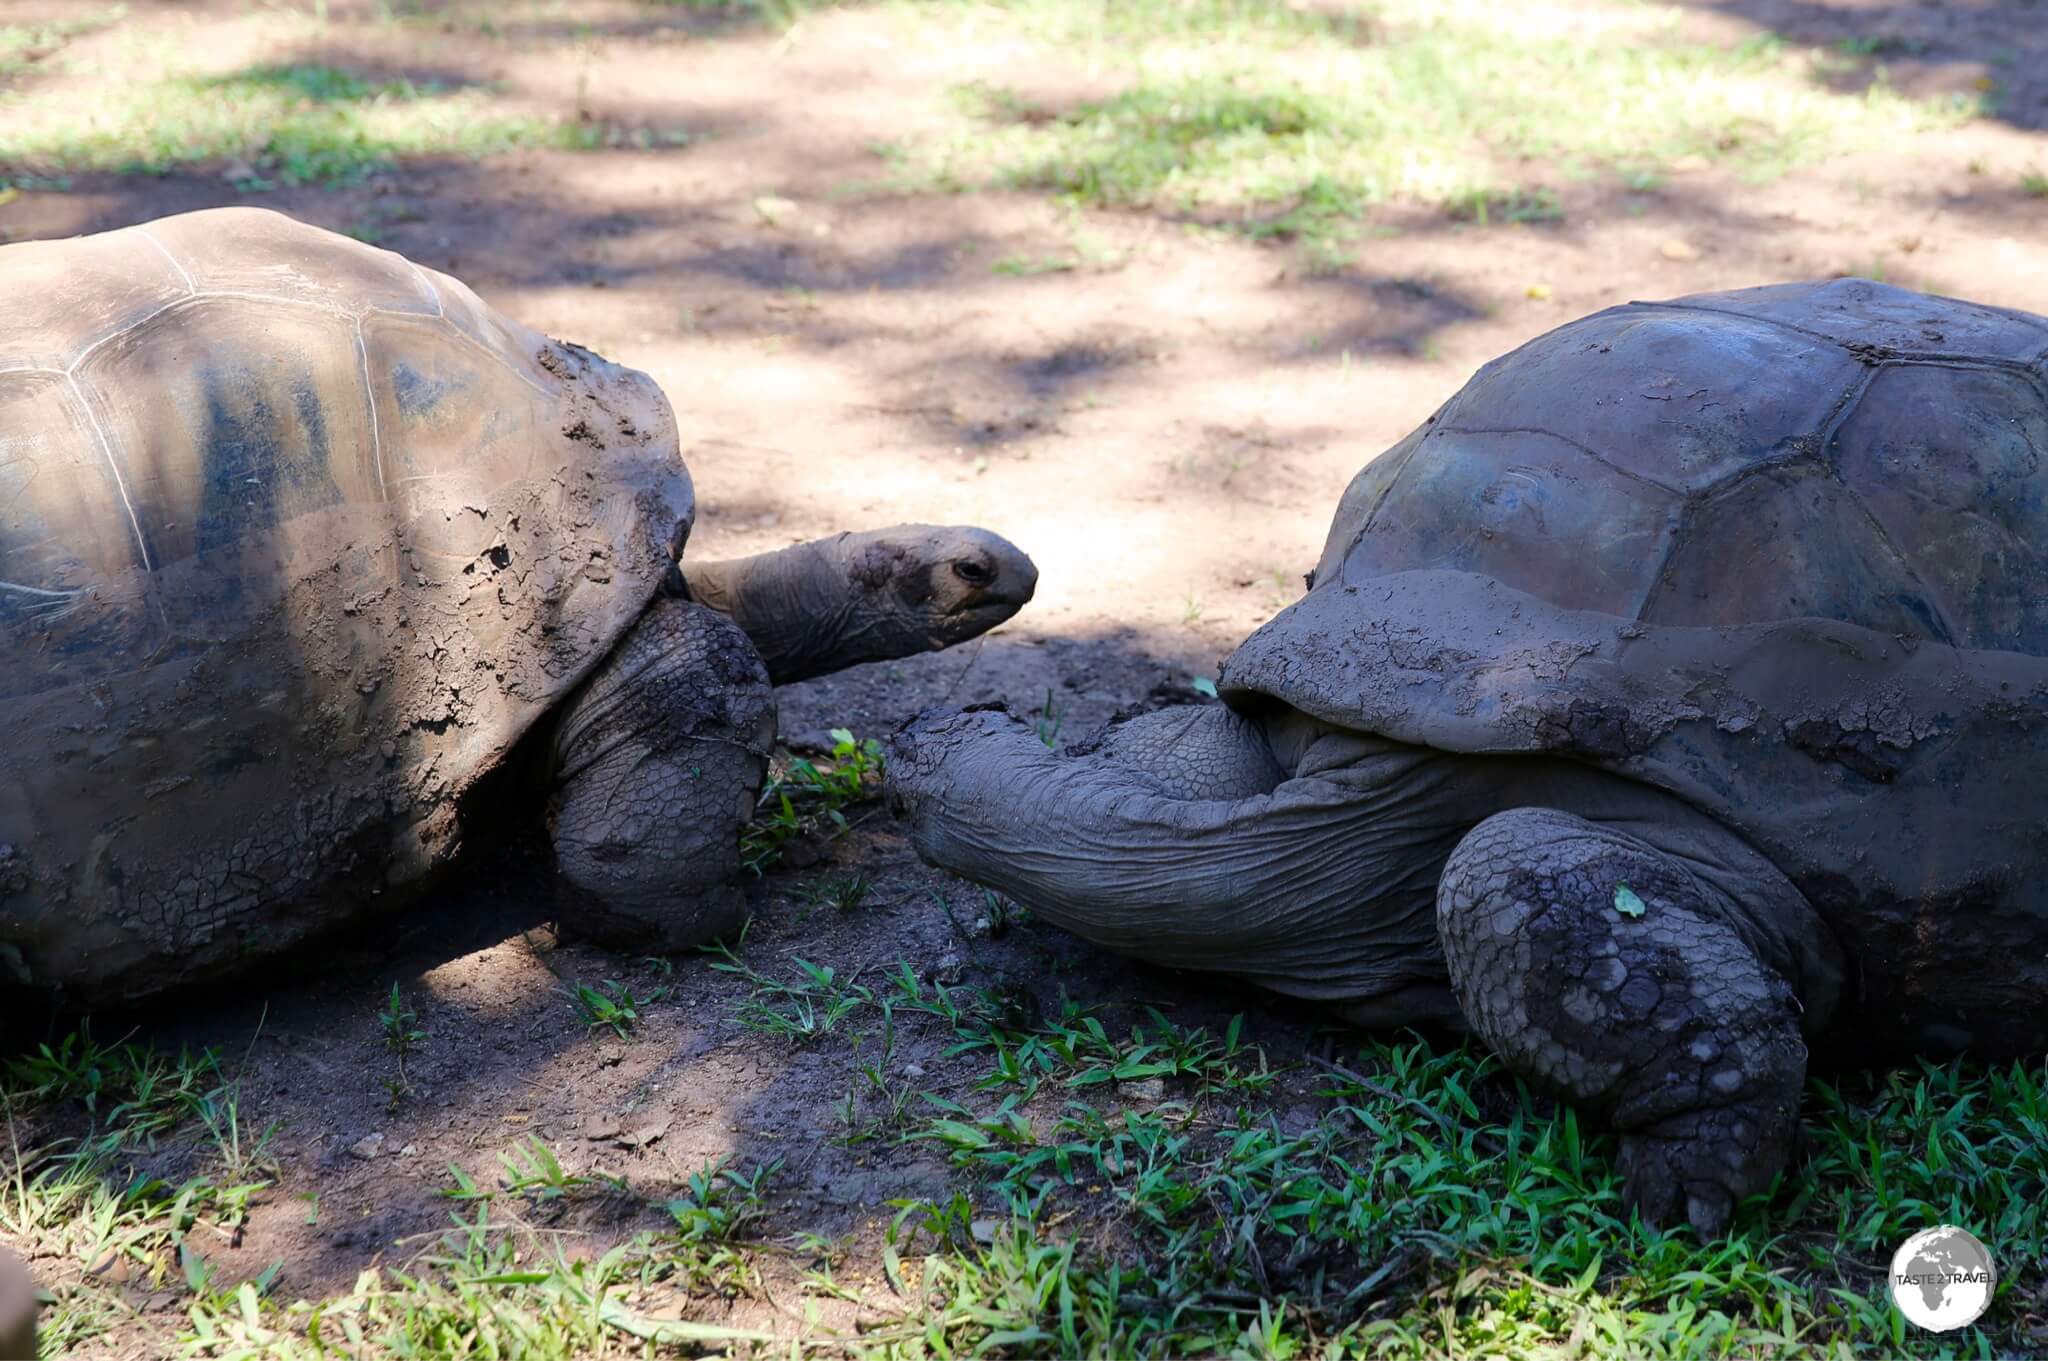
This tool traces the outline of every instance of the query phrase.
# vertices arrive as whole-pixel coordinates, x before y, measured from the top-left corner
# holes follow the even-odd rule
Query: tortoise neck
[[[850,573],[846,550],[846,534],[747,557],[707,563],[685,561],[683,570],[690,597],[732,618],[757,648],[774,684],[781,685],[823,674],[860,662],[925,649],[923,637],[900,638],[901,622],[889,608],[886,593],[863,589]]]

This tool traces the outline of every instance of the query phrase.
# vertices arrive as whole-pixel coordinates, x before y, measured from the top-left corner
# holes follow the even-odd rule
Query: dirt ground
[[[1420,209],[1387,208],[1347,269],[1316,275],[1284,248],[1190,232],[1159,214],[1070,213],[1032,194],[898,196],[859,187],[882,178],[873,143],[901,136],[940,86],[997,68],[1022,89],[1063,75],[1018,68],[1001,43],[939,52],[903,42],[887,14],[853,7],[811,13],[787,32],[688,7],[587,4],[568,17],[407,29],[402,44],[337,0],[319,59],[366,69],[496,80],[549,108],[572,103],[622,125],[688,129],[688,144],[408,165],[355,186],[243,194],[211,166],[163,178],[89,176],[0,205],[0,234],[16,240],[107,229],[186,209],[249,200],[360,235],[464,279],[504,312],[654,374],[677,407],[702,512],[691,555],[744,555],[844,528],[918,519],[987,524],[1029,549],[1043,574],[1035,603],[988,639],[943,655],[861,668],[781,692],[783,734],[803,738],[837,726],[877,737],[927,705],[1005,700],[1077,736],[1160,685],[1212,674],[1222,654],[1297,593],[1349,476],[1433,410],[1482,362],[1571,317],[1626,300],[1847,273],[2048,313],[2048,201],[2016,187],[2028,166],[2048,166],[2048,9],[2027,0],[1961,5],[1736,0],[1692,7],[1687,23],[1731,38],[1767,29],[1816,47],[1874,34],[1898,39],[1892,75],[1906,89],[2005,88],[2000,114],[1861,158],[1834,159],[1758,186],[1703,167],[1643,192],[1565,181],[1558,222],[1482,227]],[[243,1100],[276,1134],[282,1181],[216,1263],[232,1279],[284,1262],[283,1289],[307,1297],[344,1288],[371,1261],[399,1261],[445,1223],[446,1165],[494,1177],[499,1151],[526,1135],[656,1193],[711,1158],[782,1159],[772,1228],[848,1237],[846,1282],[883,1304],[875,1247],[892,1198],[936,1193],[948,1179],[938,1155],[841,1141],[837,1104],[856,1083],[845,1045],[793,1046],[740,1027],[733,1013],[745,986],[695,957],[657,965],[556,943],[519,898],[533,868],[515,847],[380,931],[286,978],[259,979],[137,1019],[158,1043],[212,1042],[244,1067]],[[877,972],[903,957],[925,974],[992,983],[1041,1008],[1067,995],[1166,1003],[1181,1020],[1219,1028],[1236,1011],[1271,1054],[1296,1056],[1318,1044],[1316,1016],[1229,984],[1129,966],[1042,925],[978,932],[979,893],[922,867],[873,805],[821,865],[756,881],[748,961],[772,973],[789,957]],[[629,1040],[587,1032],[555,989],[607,977],[672,990]],[[409,1064],[414,1095],[391,1111],[376,1007],[396,979],[430,1038]],[[137,1287],[141,1319],[89,1354],[160,1355],[175,1301]],[[907,1027],[896,1052],[942,1094],[959,1073],[942,1032]],[[135,5],[139,21],[175,29],[227,22],[243,5]],[[876,888],[853,914],[803,902],[813,885],[860,871]],[[594,1248],[633,1228],[630,1212],[601,1199],[572,1212]],[[770,1282],[769,1300],[735,1303],[733,1321],[793,1328],[801,1309]],[[1077,229],[1094,242],[1082,267],[1019,277],[995,262],[1069,254]],[[7,4],[0,23],[47,16],[65,5]],[[843,1326],[869,1306],[829,1299],[814,1306]],[[1305,1077],[1276,1099],[1280,1112],[1314,1101]],[[377,1157],[349,1152],[379,1133]]]

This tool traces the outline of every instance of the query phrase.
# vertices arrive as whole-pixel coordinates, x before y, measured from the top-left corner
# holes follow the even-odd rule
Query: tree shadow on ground
[[[1983,3],[1955,4],[1940,0],[1676,0],[1677,4],[1742,20],[1793,43],[1818,49],[1835,60],[1822,74],[1827,87],[1849,94],[1859,93],[1881,78],[1910,95],[1982,94],[1987,115],[2023,131],[2048,131],[2048,13],[2037,0],[1989,0]]]

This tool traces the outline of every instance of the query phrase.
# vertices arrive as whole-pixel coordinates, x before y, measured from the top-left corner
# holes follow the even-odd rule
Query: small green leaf
[[[1646,910],[1646,904],[1625,882],[1617,885],[1613,898],[1615,910],[1625,916],[1632,918],[1641,918]]]
[[[882,1251],[885,1275],[892,1291],[899,1295],[908,1293],[902,1274],[900,1256],[893,1245],[885,1242]]]
[[[1207,677],[1194,677],[1191,682],[1191,688],[1213,699],[1219,695],[1214,680]]]
[[[214,1274],[212,1266],[180,1241],[178,1245],[178,1256],[188,1287],[193,1294],[204,1296]]]

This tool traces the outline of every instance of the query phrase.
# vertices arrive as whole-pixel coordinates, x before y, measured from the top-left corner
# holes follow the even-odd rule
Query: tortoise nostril
[[[983,562],[969,559],[955,561],[952,565],[953,573],[969,586],[982,587],[994,581],[996,572],[993,566]]]

